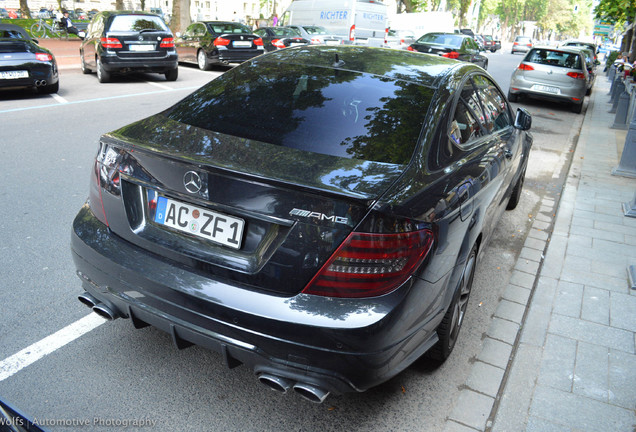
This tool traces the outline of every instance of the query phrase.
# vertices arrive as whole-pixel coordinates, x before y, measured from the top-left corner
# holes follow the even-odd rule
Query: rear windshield
[[[215,23],[208,23],[207,25],[212,33],[221,34],[246,34],[244,33],[250,34],[251,30],[243,24],[237,23],[223,23],[219,24]]]
[[[328,33],[324,27],[316,26],[303,26],[304,29],[308,34],[313,35],[324,35]]]
[[[416,41],[422,43],[430,43],[448,46],[456,47],[460,47],[463,39],[463,37],[458,35],[450,34],[442,34],[430,33],[424,35]]]
[[[22,38],[26,39],[29,37],[25,35],[24,35],[18,31],[17,30],[1,29],[0,30],[0,38],[23,39]]]
[[[412,83],[368,74],[326,68],[274,63],[261,61],[242,66],[229,71],[180,102],[167,112],[168,118],[208,130],[291,148],[339,157],[405,165],[411,159],[434,89]]]
[[[274,35],[279,36],[293,36],[291,37],[299,36],[299,34],[295,29],[282,27],[272,27],[271,29],[274,34]]]
[[[159,16],[143,15],[115,15],[109,29],[111,31],[136,31],[147,30],[168,31],[167,27],[163,20]]]
[[[579,54],[565,52],[546,49],[534,49],[529,53],[524,61],[538,64],[549,65],[573,69],[582,69],[582,67]]]

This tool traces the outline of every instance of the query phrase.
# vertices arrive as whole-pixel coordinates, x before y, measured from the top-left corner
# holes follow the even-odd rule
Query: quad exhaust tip
[[[119,317],[118,316],[115,312],[113,312],[111,308],[106,305],[102,303],[97,303],[92,309],[96,314],[107,320],[111,321]]]
[[[323,389],[319,387],[316,387],[310,384],[300,383],[296,383],[293,387],[294,391],[302,397],[312,402],[317,403],[322,403],[329,396],[330,392]]]
[[[35,82],[35,86],[38,87],[46,86],[47,85],[47,81],[45,80],[36,80]]]
[[[330,392],[310,384],[294,382],[286,378],[266,373],[264,373],[258,376],[259,381],[270,389],[284,394],[293,389],[297,394],[305,399],[315,403],[322,403],[329,396]]]
[[[78,296],[78,300],[83,304],[87,306],[92,309],[95,305],[99,303],[97,299],[95,299],[92,295],[87,292],[84,292],[84,293]]]
[[[282,393],[286,393],[292,388],[293,384],[292,382],[284,378],[277,376],[269,374],[261,374],[258,378],[261,383],[268,387],[272,390]]]

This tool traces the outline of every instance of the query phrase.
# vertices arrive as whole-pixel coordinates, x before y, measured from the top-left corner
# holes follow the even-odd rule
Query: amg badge
[[[314,218],[320,220],[327,220],[336,223],[344,224],[348,224],[348,221],[346,217],[336,216],[335,215],[329,216],[319,212],[314,212],[307,210],[300,209],[294,208],[289,213],[290,215],[304,217]]]

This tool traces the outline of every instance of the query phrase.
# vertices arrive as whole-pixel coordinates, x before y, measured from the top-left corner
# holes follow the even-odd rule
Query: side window
[[[194,34],[196,37],[200,37],[205,35],[206,30],[205,29],[205,25],[203,24],[197,24],[194,30]]]
[[[188,26],[183,35],[185,37],[192,37],[194,34],[195,24],[191,24],[193,25]]]
[[[266,35],[266,31],[263,29],[258,29],[254,31],[254,35],[255,34],[261,37],[265,37]]]
[[[470,143],[483,135],[483,131],[479,120],[483,117],[478,97],[470,81],[467,81],[461,91],[460,96],[452,116],[448,132],[449,145],[455,145],[464,148],[470,146]]]
[[[473,78],[484,109],[484,123],[487,130],[491,132],[497,131],[506,128],[512,124],[508,106],[505,98],[492,81],[484,76],[478,75]]]

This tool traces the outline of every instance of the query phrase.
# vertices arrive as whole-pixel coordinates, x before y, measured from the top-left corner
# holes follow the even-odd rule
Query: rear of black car
[[[0,30],[0,88],[35,88],[39,91],[48,93],[57,92],[59,85],[59,75],[56,61],[51,52],[41,47],[31,40],[12,38],[3,38]]]
[[[448,275],[425,280],[421,273],[435,239],[430,223],[395,205],[381,204],[384,197],[406,192],[395,183],[408,174],[410,164],[435,88],[374,74],[331,69],[332,55],[328,67],[299,64],[264,55],[226,73],[168,110],[102,137],[92,176],[89,200],[73,222],[72,254],[86,291],[81,300],[106,318],[128,317],[138,328],[150,324],[169,332],[178,348],[194,343],[219,351],[230,368],[242,363],[251,366],[262,382],[280,391],[293,387],[311,400],[321,401],[328,392],[362,391],[384,381],[402,370],[437,341],[435,330],[444,312]]]
[[[263,40],[258,36],[254,34],[244,25],[237,23],[221,23],[207,22],[206,25],[212,37],[211,43],[211,49],[208,55],[212,60],[229,63],[238,63],[246,61],[264,53]]]

